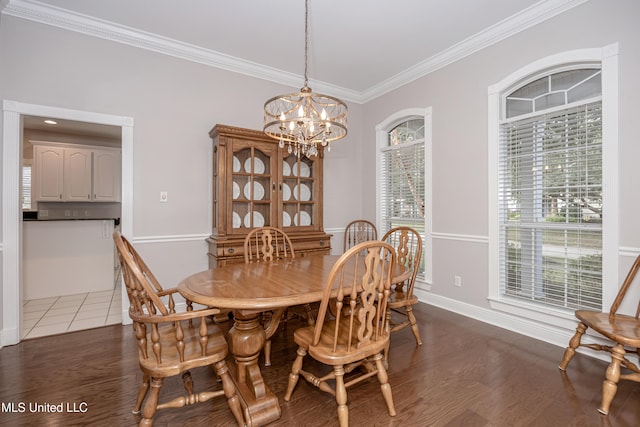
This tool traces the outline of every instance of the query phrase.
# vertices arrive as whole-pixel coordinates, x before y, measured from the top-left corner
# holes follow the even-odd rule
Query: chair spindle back
[[[246,236],[244,244],[245,258],[245,263],[262,262],[270,262],[281,259],[295,259],[295,253],[289,236],[283,231],[277,228],[268,226],[254,229]]]
[[[314,345],[318,345],[324,322],[333,321],[333,352],[352,352],[378,339],[389,338],[385,325],[386,305],[390,290],[391,279],[396,260],[393,248],[382,241],[370,241],[356,245],[343,254],[333,267],[325,287],[314,332]],[[335,320],[328,319],[327,313],[332,294],[336,294],[336,307]]]
[[[345,252],[350,248],[360,243],[372,240],[377,240],[377,230],[374,224],[367,220],[356,220],[349,223],[345,228],[344,241],[344,245],[343,247]]]

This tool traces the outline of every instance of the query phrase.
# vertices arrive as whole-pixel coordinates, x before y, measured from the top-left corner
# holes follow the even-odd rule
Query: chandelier
[[[308,157],[317,156],[318,152],[318,144],[330,150],[329,143],[345,137],[347,133],[347,105],[339,99],[331,96],[314,93],[308,85],[308,0],[305,0],[305,22],[304,85],[299,92],[277,96],[270,99],[264,104],[264,132],[269,136],[279,141],[279,145],[281,149],[288,145],[288,152],[297,156],[304,155]]]

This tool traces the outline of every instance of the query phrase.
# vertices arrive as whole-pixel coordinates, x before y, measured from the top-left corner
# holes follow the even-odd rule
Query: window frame
[[[571,328],[575,326],[573,310],[545,306],[505,297],[500,294],[500,250],[499,227],[499,181],[500,119],[505,107],[505,94],[519,82],[528,82],[540,77],[545,70],[559,71],[564,67],[572,69],[597,65],[602,69],[602,113],[603,121],[602,136],[603,198],[603,204],[607,211],[602,223],[603,245],[603,274],[602,307],[609,307],[616,295],[619,281],[618,264],[619,241],[618,232],[618,191],[619,185],[617,172],[618,158],[618,43],[601,48],[573,50],[546,57],[532,63],[514,72],[499,82],[488,88],[489,224],[489,263],[488,298],[491,308],[549,324]]]
[[[424,120],[424,162],[425,166],[424,177],[425,181],[424,198],[424,226],[425,230],[423,242],[423,258],[425,270],[424,276],[418,276],[415,285],[417,289],[429,291],[431,287],[433,275],[432,260],[432,137],[432,110],[430,106],[426,108],[412,108],[399,111],[393,114],[375,126],[376,138],[376,224],[379,234],[383,233],[381,226],[383,222],[381,211],[382,197],[381,199],[382,177],[381,169],[383,153],[388,146],[388,133],[400,124],[408,120],[415,119]]]

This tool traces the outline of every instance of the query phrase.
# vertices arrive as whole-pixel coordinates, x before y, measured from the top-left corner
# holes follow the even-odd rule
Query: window
[[[430,193],[430,109],[425,113],[423,109],[420,114],[408,114],[414,111],[406,111],[391,118],[384,124],[378,125],[378,179],[377,203],[378,213],[377,218],[378,232],[381,236],[393,227],[406,226],[413,228],[423,237],[423,257],[418,278],[424,282],[430,282],[431,273],[430,264],[431,229]]]
[[[505,106],[505,117],[500,126],[499,181],[500,287],[503,295],[564,308],[587,308],[600,309],[602,305],[602,130],[601,73],[599,69],[590,68],[553,73],[535,80],[506,95]]]
[[[489,302],[493,308],[552,325],[573,325],[573,311],[578,308],[600,309],[614,300],[618,285],[618,151],[617,102],[618,96],[618,46],[614,44],[605,47],[564,52],[537,61],[513,73],[489,89]]]
[[[31,163],[25,163],[22,168],[22,210],[32,210],[31,189]]]
[[[388,133],[388,146],[382,149],[381,164],[381,186],[382,194],[380,207],[381,211],[381,235],[393,227],[402,226],[408,226],[423,234],[424,230],[425,203],[424,198],[425,181],[424,176],[424,119],[412,119],[398,125]]]

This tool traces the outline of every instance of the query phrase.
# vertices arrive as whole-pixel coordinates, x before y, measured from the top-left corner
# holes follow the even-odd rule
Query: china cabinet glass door
[[[318,191],[317,172],[318,162],[304,157],[299,158],[292,154],[284,157],[282,164],[282,216],[281,221],[282,227],[312,227],[317,225],[316,211],[317,195]]]
[[[234,144],[231,161],[231,193],[232,205],[230,223],[232,227],[232,232],[246,233],[251,228],[266,226],[275,226],[277,221],[274,213],[277,200],[274,200],[274,194],[277,171],[275,165],[275,152],[272,147],[244,146],[246,144]]]

